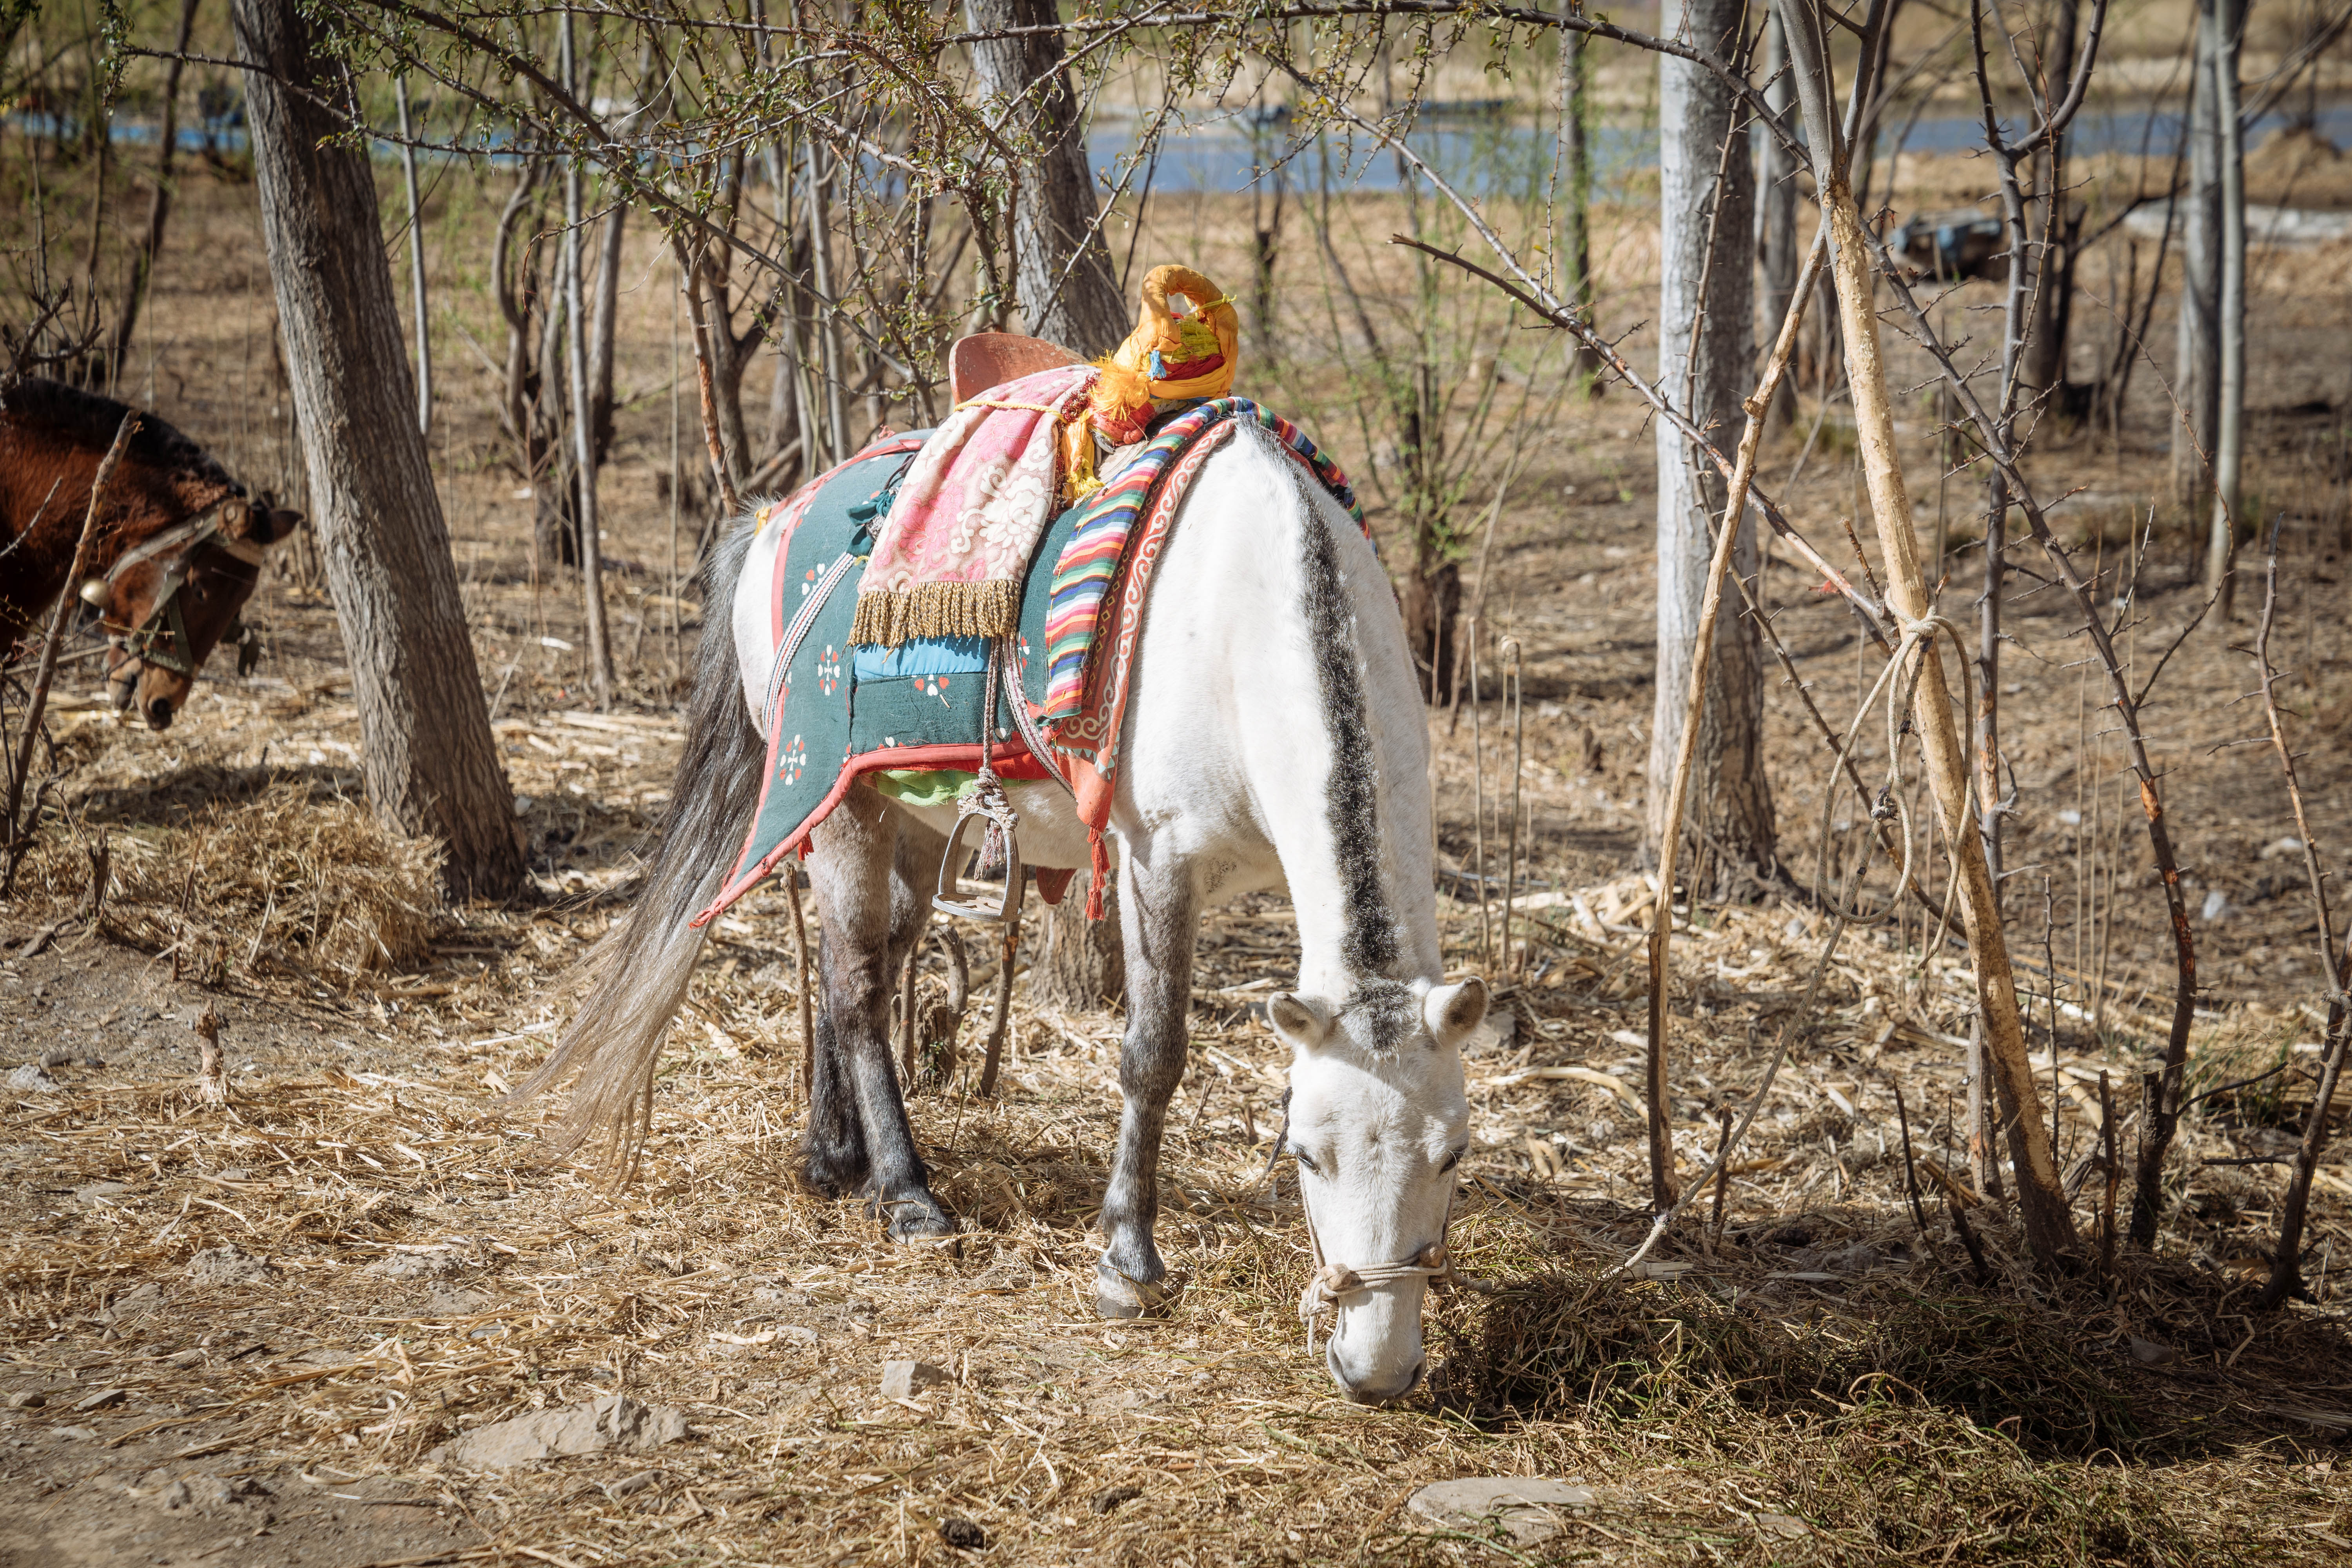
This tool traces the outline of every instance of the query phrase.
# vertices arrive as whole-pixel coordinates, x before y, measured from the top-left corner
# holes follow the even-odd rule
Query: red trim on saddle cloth
[[[937,743],[926,745],[883,748],[845,759],[828,794],[813,811],[800,832],[776,846],[754,866],[739,868],[709,905],[688,922],[691,927],[701,929],[763,879],[793,853],[804,853],[813,830],[830,816],[849,789],[868,773],[888,770],[953,770],[978,773],[982,750],[976,743]],[[1018,737],[995,746],[992,762],[998,776],[1011,782],[1041,781],[1049,775]],[[1059,889],[1047,902],[1058,902]],[[772,737],[770,768],[773,766]]]

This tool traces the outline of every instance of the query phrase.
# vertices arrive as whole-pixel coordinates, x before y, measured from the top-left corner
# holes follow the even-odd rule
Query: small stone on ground
[[[188,1275],[191,1279],[205,1284],[243,1284],[264,1282],[279,1271],[268,1262],[247,1254],[232,1245],[203,1249],[194,1255],[189,1263]]]
[[[882,1364],[881,1394],[885,1399],[903,1399],[911,1397],[919,1389],[948,1381],[948,1373],[939,1367],[915,1360],[887,1360]]]
[[[1548,1478],[1505,1477],[1463,1479],[1434,1483],[1414,1492],[1407,1501],[1411,1510],[1444,1527],[1476,1533],[1487,1528],[1490,1521],[1500,1523],[1520,1548],[1557,1535],[1562,1524],[1559,1510],[1593,1508],[1601,1500],[1591,1488]]]
[[[614,1450],[642,1452],[688,1435],[685,1413],[673,1408],[647,1406],[624,1394],[610,1394],[585,1404],[499,1423],[467,1434],[432,1450],[427,1458],[475,1468],[506,1468],[557,1457]]]

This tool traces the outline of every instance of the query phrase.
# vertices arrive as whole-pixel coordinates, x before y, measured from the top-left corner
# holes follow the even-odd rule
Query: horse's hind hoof
[[[888,1215],[887,1234],[892,1241],[908,1242],[953,1237],[958,1229],[956,1222],[928,1194],[906,1198],[881,1200],[881,1205]]]
[[[1133,1319],[1161,1316],[1172,1293],[1163,1283],[1141,1281],[1119,1271],[1107,1260],[1099,1260],[1096,1268],[1096,1303],[1098,1314],[1105,1319]]]

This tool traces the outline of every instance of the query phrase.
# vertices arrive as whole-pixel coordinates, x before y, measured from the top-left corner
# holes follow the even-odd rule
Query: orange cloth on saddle
[[[1231,302],[1202,273],[1180,265],[1154,267],[1142,282],[1136,326],[1118,350],[1096,363],[1100,374],[1088,395],[1086,418],[1064,430],[1065,470],[1075,496],[1094,489],[1094,437],[1113,447],[1142,442],[1155,416],[1173,405],[1228,395],[1238,361],[1238,316]]]

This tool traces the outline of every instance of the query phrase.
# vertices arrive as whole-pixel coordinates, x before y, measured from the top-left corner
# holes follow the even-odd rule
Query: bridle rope
[[[1444,1289],[1452,1284],[1466,1282],[1454,1273],[1448,1247],[1443,1240],[1428,1244],[1410,1261],[1353,1268],[1321,1261],[1319,1243],[1315,1246],[1318,1267],[1309,1277],[1300,1295],[1297,1313],[1306,1329],[1307,1352],[1314,1353],[1317,1320],[1327,1310],[1332,1314],[1336,1332],[1339,1310],[1349,1299],[1385,1286],[1416,1278],[1424,1279],[1429,1289]],[[1310,1211],[1307,1222],[1311,1242],[1316,1237]],[[1302,1192],[1302,1211],[1307,1208]]]
[[[129,568],[167,554],[163,579],[149,612],[140,625],[108,633],[108,644],[141,662],[192,677],[195,671],[179,600],[197,549],[208,544],[249,569],[255,582],[267,555],[264,546],[223,534],[225,500],[200,517],[163,531],[122,552],[100,580],[110,587]]]

